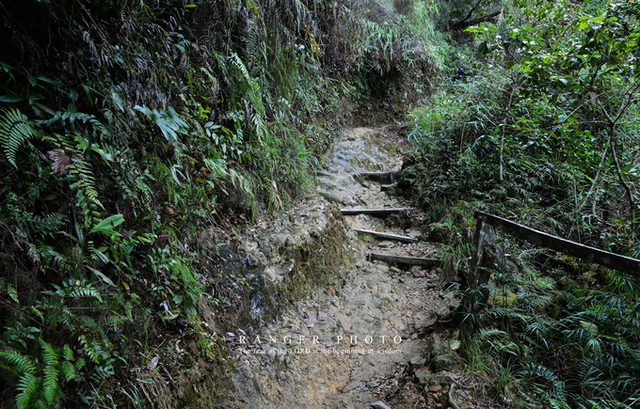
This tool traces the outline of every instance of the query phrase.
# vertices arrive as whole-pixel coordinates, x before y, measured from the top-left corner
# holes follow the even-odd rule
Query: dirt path
[[[237,393],[222,403],[221,407],[264,408],[342,408],[355,409],[375,407],[407,408],[446,407],[447,390],[428,379],[427,344],[426,334],[438,318],[448,313],[457,302],[439,283],[439,268],[389,266],[379,261],[367,262],[367,254],[371,251],[412,256],[438,258],[442,249],[440,245],[424,241],[418,226],[421,216],[419,212],[413,211],[409,214],[380,218],[364,215],[344,216],[348,226],[388,232],[418,238],[418,242],[406,244],[348,233],[355,262],[342,268],[334,282],[298,303],[275,323],[249,335],[240,330],[229,335],[228,344],[233,350],[237,369],[232,375]],[[324,170],[319,177],[318,194],[324,198],[309,201],[294,210],[287,232],[314,229],[312,212],[321,212],[333,205],[340,207],[409,207],[401,199],[387,195],[381,183],[354,176],[360,172],[399,170],[401,159],[394,146],[384,148],[379,142],[391,129],[358,128],[348,131],[326,153],[323,163]],[[414,382],[424,368],[425,378]],[[276,237],[273,227],[263,229]],[[276,271],[273,279],[279,279]]]

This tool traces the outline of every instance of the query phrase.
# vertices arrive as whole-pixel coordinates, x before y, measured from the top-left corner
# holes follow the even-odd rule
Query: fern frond
[[[35,366],[29,357],[22,354],[14,350],[0,352],[0,357],[4,358],[12,364],[19,373],[31,373],[35,371]]]
[[[63,223],[65,215],[60,213],[52,213],[50,214],[46,214],[42,216],[34,215],[30,220],[30,225],[34,231],[40,231],[49,233],[52,232],[56,232]]]
[[[78,337],[80,341],[83,346],[83,349],[86,355],[95,363],[100,363],[101,358],[99,349],[101,348],[97,345],[93,339],[88,339],[84,334]]]
[[[58,362],[58,357],[51,344],[50,344],[39,338],[39,341],[41,345],[43,352],[43,359],[45,364],[48,365],[56,365]]]
[[[232,64],[238,68],[247,82],[251,83],[251,78],[249,73],[244,63],[241,59],[236,53],[232,53],[230,57]]]
[[[19,380],[16,389],[21,392],[16,396],[16,404],[18,409],[26,409],[30,401],[36,393],[40,384],[40,379],[31,373],[24,373]]]
[[[73,364],[74,363],[66,361],[68,362],[63,362],[61,365],[61,370],[67,381],[70,381],[76,377],[76,372]]]
[[[30,311],[40,318],[42,323],[44,323],[44,316],[41,311],[38,310],[35,306],[31,306],[30,309]]]
[[[47,120],[37,122],[46,126],[50,126],[58,121],[64,125],[68,124],[75,125],[76,120],[86,123],[90,123],[94,130],[105,136],[109,136],[110,132],[108,128],[93,115],[84,113],[64,111],[57,111],[53,117]]]
[[[521,371],[522,374],[526,375],[539,377],[545,379],[553,385],[555,397],[562,401],[566,400],[565,386],[564,382],[560,381],[554,372],[547,368],[541,365],[527,364]]]
[[[26,116],[16,109],[3,109],[0,119],[0,144],[4,150],[4,153],[7,159],[13,166],[17,168],[15,160],[16,154],[19,148],[23,142],[33,137],[38,135],[38,130],[32,124]]]
[[[86,364],[85,360],[82,358],[78,358],[75,364],[75,368],[78,370],[82,369]]]
[[[48,365],[44,370],[44,381],[42,386],[43,390],[44,396],[49,406],[52,405],[58,388],[59,372],[55,365]]]
[[[44,260],[49,262],[53,265],[58,267],[63,270],[66,270],[69,266],[67,258],[63,255],[58,252],[51,246],[40,243],[38,245],[38,252]]]
[[[65,344],[63,348],[63,355],[64,359],[68,361],[72,361],[74,358],[73,350],[68,346],[70,345]]]
[[[0,279],[0,290],[2,290],[6,291],[10,298],[17,303],[19,303],[18,295],[16,290],[14,286],[7,282],[3,279]]]
[[[70,173],[76,176],[76,182],[69,186],[74,190],[78,189],[87,199],[88,209],[83,208],[83,210],[89,212],[89,209],[97,207],[105,208],[98,199],[99,195],[96,187],[97,183],[93,174],[86,161],[74,160],[71,165],[70,169]],[[95,206],[90,206],[92,204]]]
[[[504,331],[494,328],[484,328],[479,331],[478,335],[479,339],[483,340],[487,340],[496,335],[501,337],[504,336],[509,336],[507,335],[509,334]]]

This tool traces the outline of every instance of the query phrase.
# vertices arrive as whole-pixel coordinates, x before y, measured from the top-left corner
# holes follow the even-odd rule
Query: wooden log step
[[[360,233],[368,234],[387,239],[400,241],[405,242],[418,242],[418,239],[416,238],[388,233],[381,232],[354,228],[353,230]]]
[[[370,180],[385,184],[392,184],[400,179],[400,171],[387,171],[385,172],[361,172],[354,175],[354,176],[359,177],[357,176]]]
[[[394,182],[396,183],[388,184],[384,184],[380,185],[381,191],[383,191],[383,192],[391,190],[391,189],[396,187],[398,184],[398,182]]]
[[[413,208],[384,208],[378,209],[356,208],[345,208],[340,210],[343,215],[368,214],[375,215],[383,215],[413,210]]]
[[[440,263],[440,259],[423,258],[419,257],[401,256],[392,255],[377,253],[368,253],[368,261],[378,260],[390,263],[407,264],[411,265],[432,266],[438,265]]]

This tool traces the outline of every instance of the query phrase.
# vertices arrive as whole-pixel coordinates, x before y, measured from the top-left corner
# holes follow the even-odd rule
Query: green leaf
[[[18,95],[4,95],[0,96],[0,102],[4,102],[11,103],[20,102],[25,100],[25,98],[17,96]]]
[[[604,16],[597,16],[599,17],[595,17],[591,20],[594,22],[602,22],[606,19],[605,18]]]
[[[587,331],[591,334],[593,335],[597,335],[598,331],[598,326],[592,323],[586,321],[580,320],[579,323],[582,328]]]
[[[93,105],[93,99],[91,93],[91,88],[84,84],[82,84],[82,87],[88,100],[91,105]]]
[[[102,262],[106,264],[109,263],[109,259],[107,255],[102,251],[99,249],[95,249],[95,247],[92,251],[93,254],[99,258]]]
[[[101,221],[91,229],[89,233],[100,232],[104,233],[110,236],[120,236],[120,234],[113,229],[118,226],[124,222],[124,216],[121,214],[117,214],[109,217]]]
[[[109,285],[111,286],[115,286],[115,285],[111,279],[110,279],[105,275],[101,272],[93,268],[89,267],[86,267],[91,271],[99,278],[104,282]]]

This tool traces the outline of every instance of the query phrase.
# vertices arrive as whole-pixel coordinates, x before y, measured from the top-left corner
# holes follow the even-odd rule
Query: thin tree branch
[[[621,118],[626,109],[633,99],[633,95],[640,89],[640,84],[639,82],[627,96],[627,99],[620,108],[616,117],[615,120],[611,117],[603,103],[601,101],[600,104],[601,110],[609,121],[609,135],[610,145],[609,145],[616,168],[617,176],[627,195],[630,206],[632,234],[635,234],[636,228],[635,205],[632,193],[628,185],[625,181],[622,175],[615,147],[615,141],[613,137],[615,133],[616,122]]]
[[[451,27],[452,30],[462,30],[466,28],[488,20],[499,15],[501,13],[501,9],[492,13],[481,16],[472,20],[466,21],[462,21],[454,23]]]
[[[587,203],[594,191],[596,185],[605,160],[607,155],[608,149],[605,149],[603,152],[602,157],[592,184],[589,191],[581,204],[578,208],[577,212],[579,213]],[[607,142],[610,146],[611,143],[611,139],[610,136]],[[595,200],[594,203],[595,205]]]
[[[499,181],[502,182],[504,181],[503,172],[503,159],[504,137],[504,129],[501,133],[500,159],[499,162]],[[513,96],[517,89],[517,87],[513,87],[509,99],[508,104],[506,108],[507,115],[502,122],[500,126],[504,126],[506,124],[508,117],[508,113],[510,109],[513,102]]]

